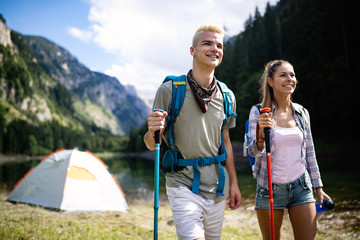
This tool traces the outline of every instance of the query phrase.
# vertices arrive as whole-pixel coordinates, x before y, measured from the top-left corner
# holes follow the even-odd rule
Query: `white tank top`
[[[274,152],[272,155],[272,160],[273,164],[272,168],[273,174],[273,182],[278,183],[284,184],[292,182],[300,177],[305,171],[305,167],[301,159],[301,150],[303,139],[303,135],[301,131],[298,127],[290,128],[284,128],[276,126],[275,125],[273,141],[274,147]]]

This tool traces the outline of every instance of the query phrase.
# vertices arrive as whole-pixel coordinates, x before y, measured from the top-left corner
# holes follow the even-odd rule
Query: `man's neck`
[[[215,69],[205,69],[195,68],[195,66],[192,70],[192,75],[193,77],[199,85],[205,88],[207,88],[212,82],[214,77],[214,73]]]

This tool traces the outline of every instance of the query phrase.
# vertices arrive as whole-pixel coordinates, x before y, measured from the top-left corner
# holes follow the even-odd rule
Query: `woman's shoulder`
[[[301,114],[301,113],[305,112],[304,113],[308,114],[308,110],[303,106],[301,104],[292,102],[293,109],[297,112]]]
[[[308,111],[305,107],[300,104],[292,102],[292,105],[295,112],[303,119],[308,123],[310,122],[310,116]]]
[[[299,109],[304,108],[301,104],[293,102],[291,102],[294,109],[297,110],[301,110]]]
[[[260,114],[261,108],[261,104],[256,104],[252,106],[250,110],[249,116],[249,120],[251,118],[257,118]]]

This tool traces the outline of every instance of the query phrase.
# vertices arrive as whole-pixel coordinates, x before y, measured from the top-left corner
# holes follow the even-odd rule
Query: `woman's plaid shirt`
[[[303,140],[301,157],[305,166],[306,172],[305,170],[306,181],[309,187],[313,187],[315,188],[323,186],[316,158],[315,150],[310,126],[310,119],[308,111],[300,105],[295,103],[291,103],[294,113],[294,118],[299,128],[303,134]],[[255,157],[255,163],[253,173],[253,175],[259,185],[264,188],[268,189],[267,176],[267,162],[265,150],[259,151],[256,144],[256,133],[257,119],[259,115],[259,109],[254,105],[251,109],[249,117],[249,135],[250,139],[248,143],[248,151],[249,155]],[[273,104],[273,115],[276,123],[276,109]],[[273,142],[273,128],[270,131],[270,142]],[[274,143],[271,147],[271,152],[274,152]]]

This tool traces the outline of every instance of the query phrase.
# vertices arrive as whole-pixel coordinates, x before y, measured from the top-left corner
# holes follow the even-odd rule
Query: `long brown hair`
[[[272,109],[272,103],[274,102],[275,105],[277,105],[276,99],[274,98],[274,94],[273,89],[269,84],[267,80],[267,78],[269,78],[273,79],[274,75],[274,74],[279,66],[280,66],[284,63],[292,64],[285,60],[274,60],[269,62],[265,65],[265,69],[262,76],[260,80],[261,88],[260,87],[261,100],[261,104],[263,108],[268,107]]]

